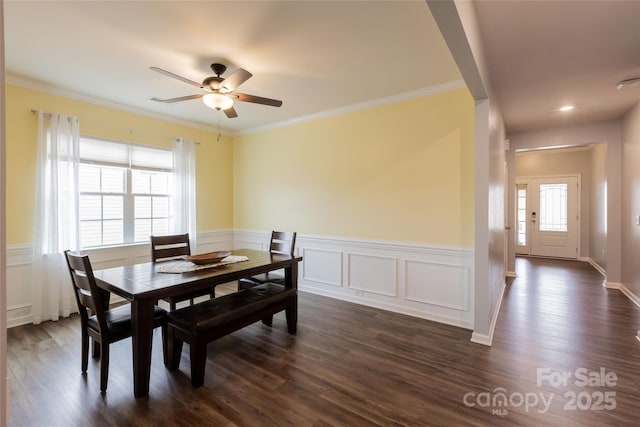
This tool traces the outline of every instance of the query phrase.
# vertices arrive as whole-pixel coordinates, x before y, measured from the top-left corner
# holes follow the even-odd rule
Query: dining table
[[[193,271],[176,272],[165,272],[168,264],[176,261],[150,262],[95,270],[94,275],[98,286],[129,301],[131,305],[133,372],[134,394],[136,398],[147,396],[149,391],[153,330],[153,320],[154,306],[158,300],[168,297],[176,296],[213,288],[218,285],[271,271],[284,269],[285,287],[297,289],[298,265],[303,257],[272,253],[250,249],[239,249],[231,251],[234,258],[247,257],[244,261],[220,264],[215,266],[201,267]],[[297,300],[294,312],[297,313]]]

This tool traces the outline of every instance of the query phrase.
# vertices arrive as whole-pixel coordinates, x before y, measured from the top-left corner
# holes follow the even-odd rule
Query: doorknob
[[[511,230],[511,227],[509,226],[505,226],[505,230]]]

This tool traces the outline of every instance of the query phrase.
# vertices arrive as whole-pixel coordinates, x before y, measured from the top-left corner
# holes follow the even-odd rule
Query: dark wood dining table
[[[98,286],[131,302],[132,330],[132,339],[134,394],[136,398],[147,396],[149,391],[151,357],[153,330],[153,307],[157,300],[210,288],[242,278],[264,273],[275,270],[284,269],[286,287],[297,288],[298,264],[303,257],[277,254],[249,249],[232,250],[233,255],[247,256],[248,260],[216,267],[181,273],[166,273],[157,271],[164,262],[152,263],[152,262],[95,270],[94,273]]]

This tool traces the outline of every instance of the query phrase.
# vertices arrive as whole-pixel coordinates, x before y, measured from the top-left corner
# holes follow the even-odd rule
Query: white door
[[[578,255],[579,229],[580,220],[579,215],[579,187],[578,176],[565,176],[565,177],[531,178],[530,185],[531,210],[529,216],[529,223],[531,232],[530,255],[577,259]]]

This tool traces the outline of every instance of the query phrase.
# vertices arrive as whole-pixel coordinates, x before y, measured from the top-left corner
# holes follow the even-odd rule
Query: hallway
[[[511,279],[506,289],[497,324],[491,354],[492,363],[502,362],[505,377],[511,380],[487,378],[486,387],[505,387],[509,396],[512,392],[535,393],[540,399],[553,397],[550,409],[545,414],[535,414],[541,423],[556,425],[635,425],[640,409],[640,344],[635,337],[640,325],[640,309],[618,290],[609,290],[602,287],[603,277],[586,262],[531,258],[516,258],[516,279]],[[506,419],[521,424],[520,413],[526,413],[522,408],[508,408]],[[541,401],[535,408],[529,409],[529,414],[542,410],[543,405]]]

